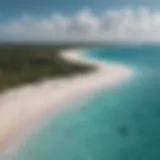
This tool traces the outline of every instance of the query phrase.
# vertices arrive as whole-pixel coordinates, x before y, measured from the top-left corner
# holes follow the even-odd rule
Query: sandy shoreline
[[[129,69],[124,66],[117,64],[104,63],[94,60],[90,59],[90,60],[83,58],[80,54],[81,51],[75,50],[68,50],[62,52],[62,56],[68,60],[71,60],[80,63],[87,63],[95,65],[97,68],[96,72],[94,72],[87,74],[79,75],[74,77],[62,79],[53,79],[47,80],[43,82],[38,83],[35,85],[29,85],[8,91],[0,95],[0,152],[2,153],[8,149],[8,148],[19,135],[28,127],[46,114],[52,111],[53,113],[61,108],[67,104],[73,102],[76,98],[92,91],[95,91],[105,87],[107,88],[115,85],[130,77],[133,72]]]

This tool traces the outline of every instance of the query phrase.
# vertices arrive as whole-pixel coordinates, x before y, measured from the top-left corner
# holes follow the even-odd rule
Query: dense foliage
[[[0,45],[0,90],[17,85],[27,83],[33,82],[44,78],[52,77],[56,77],[69,76],[82,72],[87,72],[92,70],[94,68],[91,66],[83,65],[75,63],[72,63],[67,61],[60,56],[59,55],[60,47],[40,45]]]

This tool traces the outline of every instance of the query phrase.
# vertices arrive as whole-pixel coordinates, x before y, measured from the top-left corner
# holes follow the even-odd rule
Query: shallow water
[[[104,90],[94,94],[92,97],[85,98],[79,104],[78,102],[71,107],[66,111],[55,117],[49,117],[46,121],[44,126],[35,134],[26,141],[22,145],[15,157],[16,160],[73,160],[152,160],[156,160],[160,159],[160,71],[160,46],[144,46],[123,46],[96,48],[87,50],[87,56],[91,56],[104,61],[113,61],[123,63],[130,66],[136,70],[134,77],[129,81],[109,90]]]

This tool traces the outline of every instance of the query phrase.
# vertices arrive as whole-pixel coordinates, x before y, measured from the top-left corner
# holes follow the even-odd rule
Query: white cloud
[[[25,16],[20,19],[7,22],[0,23],[0,41],[47,41],[60,42],[65,41],[69,42],[82,41],[111,41],[126,42],[135,41],[150,42],[148,41],[155,42],[160,42],[160,12],[157,11],[153,12],[148,9],[142,8],[137,10],[127,9],[111,10],[107,11],[100,15],[96,15],[91,11],[86,9],[78,13],[71,16],[68,16],[60,14],[54,14],[49,17],[40,19],[36,19],[33,17]]]

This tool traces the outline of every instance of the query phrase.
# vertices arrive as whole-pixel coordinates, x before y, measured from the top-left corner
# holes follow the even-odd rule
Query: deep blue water
[[[123,63],[129,66],[135,70],[135,74],[131,80],[124,83],[120,86],[107,90],[100,91],[92,97],[85,97],[85,99],[81,99],[81,103],[76,103],[66,111],[54,117],[50,116],[45,125],[38,132],[22,145],[17,155],[16,160],[95,160],[160,160],[160,71],[160,46],[153,45],[151,46],[138,45],[136,46],[120,46],[97,48],[87,50],[87,56],[91,56],[103,61],[111,61]]]

